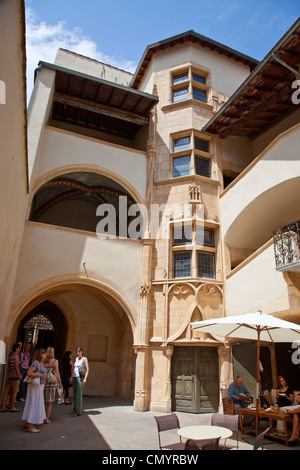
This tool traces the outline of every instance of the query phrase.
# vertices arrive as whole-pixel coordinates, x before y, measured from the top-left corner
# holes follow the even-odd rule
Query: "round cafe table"
[[[192,426],[182,427],[177,431],[180,436],[188,439],[201,440],[215,438],[219,437],[222,439],[226,439],[232,436],[233,432],[229,429],[220,426],[202,425],[194,425]]]

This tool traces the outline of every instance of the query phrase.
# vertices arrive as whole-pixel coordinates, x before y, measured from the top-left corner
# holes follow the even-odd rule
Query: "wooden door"
[[[197,347],[196,350],[196,361],[195,365],[197,373],[198,388],[197,395],[199,413],[212,413],[218,411],[219,397],[219,389],[218,366],[218,358],[217,349],[212,347]]]
[[[195,375],[193,374],[194,364],[194,353],[193,348],[181,347],[175,348],[172,358],[172,383],[173,407],[176,411],[180,411],[196,413],[197,408],[195,388],[196,384]]]
[[[178,411],[197,413],[207,413],[217,411],[218,407],[219,386],[218,375],[218,365],[217,352],[216,348],[198,347],[175,347],[172,359],[172,398],[173,410]]]

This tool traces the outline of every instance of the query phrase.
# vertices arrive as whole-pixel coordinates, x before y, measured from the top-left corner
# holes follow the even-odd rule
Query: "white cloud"
[[[26,10],[26,39],[27,61],[27,92],[29,100],[32,91],[34,79],[34,71],[38,66],[40,60],[47,62],[53,63],[58,49],[63,48],[83,55],[91,58],[114,66],[133,73],[136,67],[134,63],[125,59],[123,60],[118,60],[99,51],[97,44],[90,38],[86,36],[80,28],[75,28],[71,30],[66,29],[65,22],[61,20],[52,26],[43,21],[39,23],[33,11],[29,6]]]
[[[230,16],[237,10],[240,9],[240,3],[238,2],[234,3],[233,1],[229,6],[227,3],[225,4],[224,5],[222,1],[222,5],[220,5],[218,9],[218,13],[216,19],[219,23],[220,22],[228,21]]]

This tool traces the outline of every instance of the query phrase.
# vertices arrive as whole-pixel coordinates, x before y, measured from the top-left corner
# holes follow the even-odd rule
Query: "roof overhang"
[[[298,110],[292,100],[293,90],[292,85],[296,79],[300,80],[300,19],[298,19],[282,38],[259,64],[240,87],[215,115],[201,130],[217,135],[223,139],[229,136],[247,136],[251,138],[255,138],[284,117]]]
[[[137,131],[143,126],[149,124],[149,114],[158,101],[158,97],[132,88],[105,80],[53,64],[40,61],[36,74],[42,68],[47,68],[55,71],[56,75],[55,80],[55,90],[53,98],[52,120],[60,121],[71,124],[82,126],[90,129],[108,133],[129,139],[133,139]]]
[[[180,34],[158,42],[148,46],[145,51],[138,66],[131,82],[131,86],[134,88],[138,88],[141,81],[154,53],[165,49],[171,47],[182,44],[191,43],[200,45],[200,46],[209,48],[209,49],[236,61],[238,61],[249,67],[251,71],[256,67],[259,62],[256,60],[250,57],[213,40],[199,34],[192,30]]]

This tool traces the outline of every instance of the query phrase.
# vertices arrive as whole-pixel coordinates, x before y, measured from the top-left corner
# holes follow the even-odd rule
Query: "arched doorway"
[[[67,330],[67,324],[64,316],[61,310],[53,303],[49,301],[44,301],[30,311],[20,322],[17,335],[18,341],[27,342],[32,342],[34,349],[53,347],[55,351],[56,358],[61,361],[65,350]]]
[[[38,293],[38,288],[36,288],[37,298],[32,298],[30,302],[37,306],[29,309],[25,304],[20,314],[20,319],[16,326],[18,340],[22,341],[40,327],[38,347],[54,346],[55,355],[61,364],[65,349],[72,351],[74,361],[76,347],[81,346],[89,360],[90,372],[84,392],[88,395],[109,395],[129,399],[133,399],[135,376],[135,356],[133,347],[134,319],[123,298],[119,297],[109,288],[103,284],[99,286],[97,282],[90,279],[80,279],[80,282],[75,282],[72,275],[72,281],[67,282],[65,277],[60,281],[57,277],[54,285],[48,286],[48,291],[42,290]],[[49,300],[38,301],[38,296],[44,299],[49,294]]]

